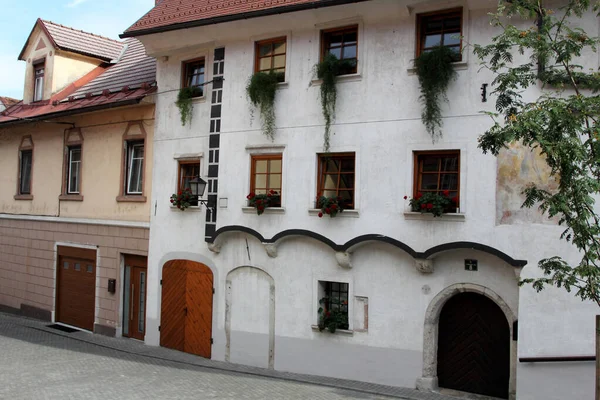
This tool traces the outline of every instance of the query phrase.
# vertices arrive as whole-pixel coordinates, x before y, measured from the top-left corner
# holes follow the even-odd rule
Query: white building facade
[[[578,254],[559,237],[563,229],[533,210],[521,210],[520,186],[533,182],[552,186],[552,180],[537,156],[516,145],[496,157],[482,154],[477,139],[492,123],[480,110],[494,110],[493,96],[482,102],[482,85],[493,81],[467,47],[455,66],[459,77],[451,84],[443,111],[443,136],[433,144],[420,119],[419,82],[412,66],[428,16],[457,15],[464,43],[488,43],[495,32],[487,15],[495,5],[487,2],[396,2],[376,0],[292,11],[243,19],[215,19],[151,30],[135,25],[124,35],[137,37],[157,61],[157,94],[148,283],[146,343],[174,348],[216,359],[268,368],[430,390],[445,387],[514,399],[590,398],[594,388],[594,362],[553,363],[524,362],[526,358],[583,356],[594,355],[594,306],[552,287],[540,293],[518,283],[520,278],[540,276],[538,260],[558,254],[574,262]],[[338,78],[336,116],[332,129],[330,153],[324,154],[320,86],[313,69],[325,48],[334,48],[341,39],[343,51],[356,52],[356,70]],[[260,113],[251,107],[246,95],[246,83],[261,61],[261,45],[271,43],[272,64],[286,69],[275,98],[276,130],[273,142],[262,134]],[[416,195],[425,176],[420,171],[433,163],[452,176],[450,187],[458,203],[456,212],[438,217],[412,212],[407,199]],[[199,175],[208,181],[207,197],[212,212],[202,205],[180,212],[168,198],[182,188],[186,178]],[[320,299],[326,296],[347,302],[348,327],[332,333],[318,330]],[[352,206],[334,218],[319,216],[315,200],[323,187],[321,183],[335,175],[342,184],[332,187]],[[202,95],[193,99],[192,121],[182,126],[176,102],[178,91],[190,78],[205,82]],[[248,206],[247,193],[268,186],[281,192],[281,206],[267,208],[262,216]],[[598,18],[591,16],[584,22],[597,30]],[[466,376],[473,386],[460,383]],[[156,6],[168,8],[169,0]],[[468,354],[480,354],[468,362]]]

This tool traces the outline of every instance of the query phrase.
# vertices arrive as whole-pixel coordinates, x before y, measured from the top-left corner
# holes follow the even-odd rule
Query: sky
[[[0,0],[0,56],[0,96],[5,96],[21,99],[23,91],[25,62],[16,60],[26,41],[38,17],[47,20],[77,29],[116,39],[125,30],[154,6],[155,0]]]

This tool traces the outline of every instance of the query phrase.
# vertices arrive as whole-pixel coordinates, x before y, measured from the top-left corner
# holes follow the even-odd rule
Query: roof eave
[[[54,39],[46,27],[41,19],[42,18],[38,18],[31,31],[18,57],[18,60],[23,61],[25,61],[25,57],[24,59],[23,56],[26,50],[32,35],[38,25],[38,23],[41,28],[41,29],[45,34],[51,42],[52,44],[55,48],[59,48],[56,43]]]
[[[119,107],[138,104],[145,97],[152,93],[148,93],[132,99],[129,99],[112,103],[108,103],[95,106],[87,107],[45,114],[33,117],[16,119],[13,121],[0,122],[0,128],[2,127],[38,121],[43,120],[56,118],[104,110]]]
[[[243,13],[229,15],[179,23],[152,28],[131,31],[127,31],[119,35],[122,38],[134,37],[176,30],[210,25],[247,19],[280,14],[306,10],[362,2],[370,0],[323,0],[309,3],[299,4],[266,9]]]

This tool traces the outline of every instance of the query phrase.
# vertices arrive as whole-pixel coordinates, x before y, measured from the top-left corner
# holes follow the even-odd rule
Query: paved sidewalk
[[[0,398],[101,398],[105,399],[107,395],[116,398],[139,399],[158,398],[269,399],[342,399],[347,398],[380,399],[392,397],[409,400],[451,400],[456,398],[448,395],[326,377],[289,373],[211,360],[164,348],[147,346],[140,342],[123,338],[113,338],[82,332],[66,333],[48,327],[46,322],[0,313],[0,394]],[[135,390],[127,392],[131,386]]]

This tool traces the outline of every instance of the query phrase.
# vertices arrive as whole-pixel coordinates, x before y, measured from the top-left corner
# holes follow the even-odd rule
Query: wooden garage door
[[[461,293],[451,298],[444,306],[440,314],[438,341],[438,374],[439,386],[452,389],[500,398],[508,398],[510,351],[510,332],[508,322],[502,310],[491,300],[484,296],[473,293]]]
[[[84,329],[93,331],[94,327],[96,272],[96,250],[74,248],[59,246],[58,251],[57,295],[56,316],[57,321]]]
[[[213,277],[212,272],[206,265],[186,260],[173,260],[164,265],[162,278],[161,333],[160,345],[162,346],[209,358],[211,357],[212,313],[213,287]]]

